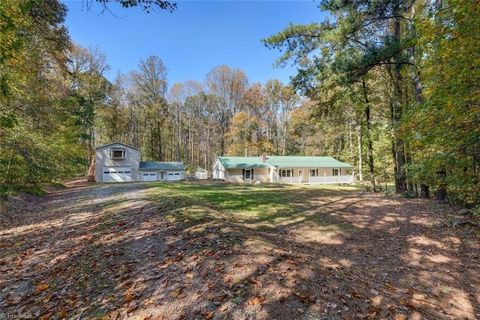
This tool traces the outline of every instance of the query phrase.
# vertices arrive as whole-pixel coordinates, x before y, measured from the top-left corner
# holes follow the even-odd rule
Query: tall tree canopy
[[[395,182],[397,192],[413,194],[418,186],[423,196],[428,196],[429,187],[433,188],[439,198],[461,199],[463,203],[475,204],[479,202],[478,139],[479,115],[477,82],[465,80],[477,77],[478,52],[479,38],[473,30],[478,29],[479,7],[474,1],[439,1],[435,2],[391,0],[373,1],[340,1],[326,0],[321,2],[320,8],[329,12],[329,20],[307,25],[290,25],[282,31],[264,40],[265,45],[284,51],[278,61],[280,65],[292,60],[298,67],[298,73],[292,80],[294,86],[315,101],[317,106],[312,112],[318,122],[328,114],[337,113],[354,115],[353,118],[337,118],[349,129],[353,120],[358,128],[359,150],[357,159],[361,171],[364,159],[362,150],[366,147],[372,187],[375,188],[375,175],[382,176],[373,160],[380,156],[374,149],[389,147],[383,142],[386,136],[390,139]],[[383,130],[381,136],[377,136],[376,130]]]
[[[284,50],[277,64],[293,62],[299,70],[288,86],[273,78],[265,83],[251,83],[244,71],[224,65],[217,66],[207,73],[203,82],[190,81],[169,85],[166,66],[160,57],[153,55],[140,60],[137,68],[110,81],[106,76],[109,66],[106,57],[99,48],[86,48],[73,44],[64,25],[66,7],[59,0],[2,0],[0,4],[0,180],[2,190],[14,186],[23,187],[83,174],[92,163],[95,146],[113,141],[120,141],[140,148],[145,159],[185,161],[191,167],[210,167],[217,155],[258,155],[263,153],[283,155],[330,155],[355,164],[359,181],[366,180],[373,192],[393,180],[397,192],[410,196],[429,196],[431,191],[440,199],[454,201],[471,206],[478,206],[480,199],[480,164],[479,51],[480,7],[475,1],[461,0],[426,1],[404,0],[324,0],[319,7],[329,13],[327,20],[304,25],[289,25],[282,31],[264,40],[267,47]],[[175,3],[159,0],[84,0],[87,5],[98,3],[106,8],[113,2],[127,9],[136,5],[146,11],[175,9]]]

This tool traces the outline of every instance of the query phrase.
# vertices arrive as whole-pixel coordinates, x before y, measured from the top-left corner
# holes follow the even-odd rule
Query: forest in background
[[[480,199],[480,53],[480,8],[476,1],[320,1],[321,9],[329,13],[329,20],[308,25],[292,25],[263,41],[267,47],[283,51],[277,64],[292,63],[298,67],[298,73],[289,85],[273,79],[264,84],[251,83],[243,70],[223,65],[213,68],[202,82],[169,83],[167,69],[160,57],[153,55],[140,60],[137,68],[110,81],[105,77],[110,65],[100,48],[84,48],[72,42],[64,25],[66,7],[57,0],[4,0],[0,4],[0,181],[2,190],[23,188],[85,174],[92,160],[96,146],[113,141],[119,141],[141,148],[144,159],[163,161],[183,160],[190,168],[203,167],[209,169],[217,155],[329,155],[355,165],[358,179],[367,181],[372,191],[385,183],[395,182],[396,192],[409,196],[430,196],[467,206],[478,206]],[[143,5],[157,5],[163,9],[174,10],[164,1],[147,2]],[[140,4],[117,0],[126,7]]]

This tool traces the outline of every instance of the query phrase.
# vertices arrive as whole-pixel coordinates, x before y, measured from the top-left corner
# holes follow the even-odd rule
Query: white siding
[[[225,173],[225,180],[231,182],[269,182],[270,180],[270,175],[269,170],[271,169],[265,168],[256,168],[252,169],[246,169],[249,170],[253,170],[253,179],[244,179],[243,176],[243,169],[227,169]]]
[[[223,166],[218,159],[217,159],[213,166],[212,175],[212,179],[217,180],[225,180],[225,170]]]
[[[103,182],[103,167],[131,167],[131,177],[132,181],[140,181],[141,177],[138,170],[140,163],[141,158],[140,151],[136,149],[120,144],[116,143],[102,147],[96,149],[96,172],[95,177],[97,182]],[[112,148],[121,148],[127,150],[126,157],[125,159],[111,159],[109,156],[109,150]]]

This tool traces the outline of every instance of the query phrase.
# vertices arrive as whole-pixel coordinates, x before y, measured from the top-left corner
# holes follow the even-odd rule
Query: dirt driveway
[[[135,183],[107,185],[78,185],[23,204],[11,209],[0,230],[0,319],[36,318],[51,319],[69,318],[74,319],[347,319],[480,319],[480,238],[478,230],[472,227],[453,228],[444,223],[450,219],[449,207],[430,201],[389,198],[348,189],[272,186],[267,188],[252,186]]]

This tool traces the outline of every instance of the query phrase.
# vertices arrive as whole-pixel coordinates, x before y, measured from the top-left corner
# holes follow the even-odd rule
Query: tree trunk
[[[205,164],[205,168],[207,171],[209,167],[209,163],[207,163],[207,159],[209,160],[211,158],[210,153],[211,153],[210,148],[210,127],[211,126],[207,125],[207,142],[206,147]]]
[[[410,64],[410,69],[413,82],[414,86],[414,94],[416,103],[420,105],[424,102],[423,90],[419,73],[417,71],[416,66],[415,51],[415,47],[412,46],[408,52],[408,57]],[[420,187],[420,198],[430,198],[430,193],[429,186],[421,182]],[[415,7],[416,6],[412,5],[411,12],[411,21],[415,18]],[[412,21],[410,27],[413,29],[415,26]]]
[[[402,68],[401,53],[399,52],[393,57],[394,67],[394,74],[393,85],[394,89],[393,98],[393,124],[395,132],[394,137],[396,170],[395,175],[395,183],[396,193],[404,193],[407,189],[406,178],[404,170],[405,162],[405,158],[404,141],[399,136],[397,129],[402,117],[402,99],[403,95],[402,90],[402,73],[401,75]],[[401,14],[398,0],[394,1],[392,14],[396,17],[393,20],[393,40],[400,46],[401,33],[400,16]]]
[[[447,170],[443,169],[442,170],[438,172],[439,177],[441,182],[440,185],[440,186],[435,193],[435,198],[440,201],[442,202],[446,202],[447,200],[447,193],[445,180],[446,178],[446,171]]]
[[[367,146],[367,153],[369,168],[370,178],[370,182],[373,193],[376,191],[375,179],[374,166],[373,147],[373,143],[371,137],[371,114],[370,107],[365,79],[363,79],[362,83],[363,87],[363,91],[365,103],[365,107],[364,109],[366,124],[367,126],[366,130]]]
[[[159,145],[158,152],[159,152],[158,159],[159,161],[163,161],[164,160],[163,156],[163,152],[162,143],[163,143],[162,134],[161,126],[162,125],[158,124],[158,147]]]
[[[348,134],[349,148],[350,160],[351,162],[354,158],[354,149],[353,138],[352,125],[352,121],[350,118],[348,121]]]
[[[363,181],[363,166],[362,147],[362,126],[360,121],[357,127],[357,134],[358,154],[358,173],[359,181]]]
[[[94,182],[96,181],[95,177],[96,173],[95,163],[96,165],[96,158],[94,157],[92,157],[88,171],[87,180],[89,182]]]
[[[429,186],[425,185],[426,184],[421,184],[420,187],[420,197],[423,198],[430,198],[430,195]]]
[[[181,159],[181,148],[180,144],[181,140],[181,132],[182,132],[180,116],[180,104],[177,104],[177,115],[176,124],[177,128],[176,147],[176,161],[180,161]]]
[[[287,132],[287,122],[288,121],[284,120],[284,130],[283,134],[282,149],[282,156],[285,156],[286,152],[286,148]]]
[[[412,160],[411,159],[411,154],[409,148],[407,148],[405,155],[406,164],[411,164]],[[408,192],[413,193],[414,191],[414,186],[413,182],[409,179],[407,181],[407,188]]]

